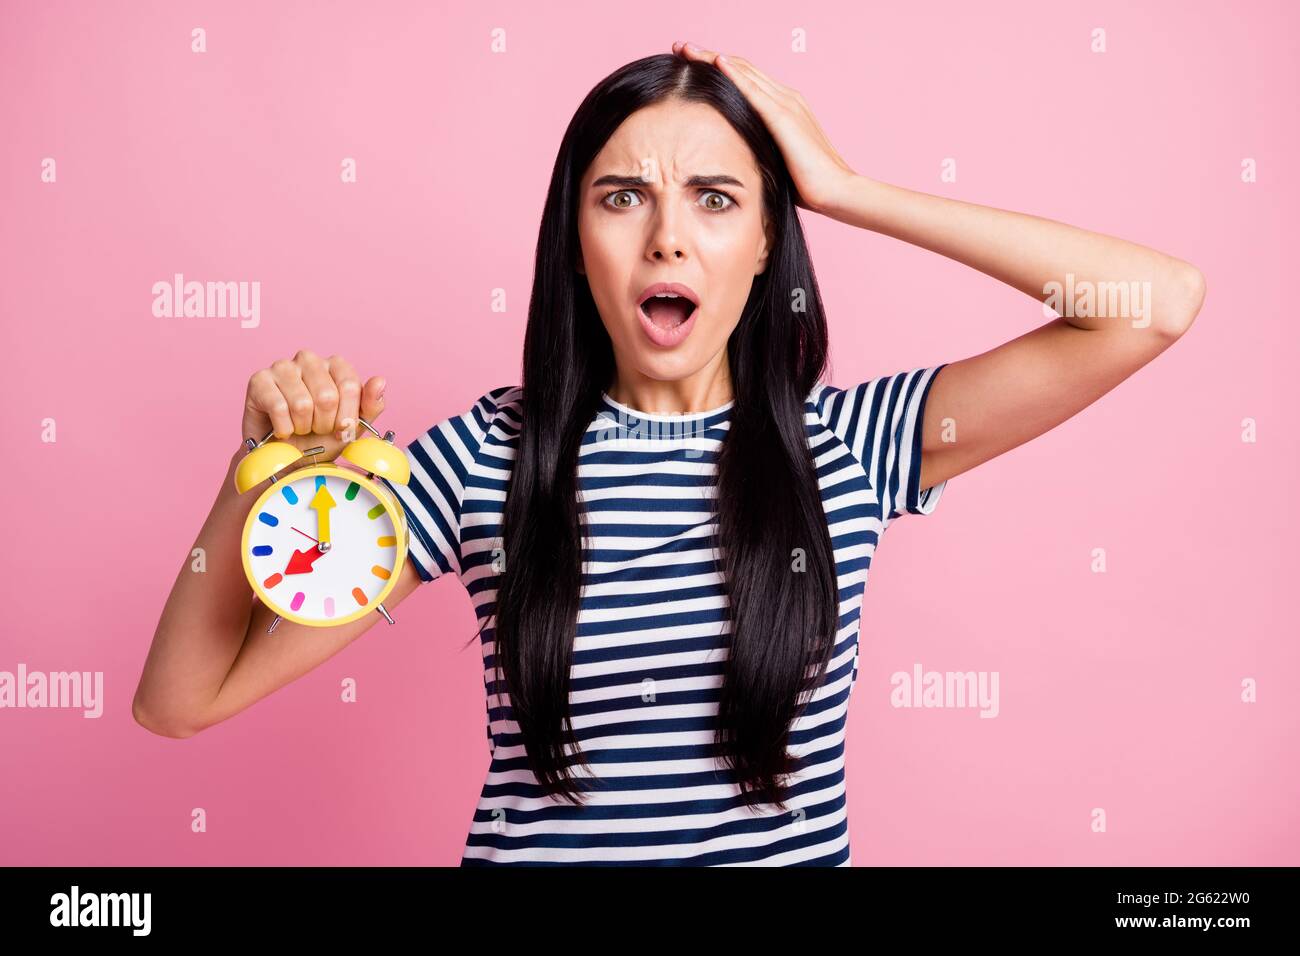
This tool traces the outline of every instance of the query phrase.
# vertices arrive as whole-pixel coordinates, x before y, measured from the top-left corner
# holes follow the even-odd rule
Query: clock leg
[[[389,624],[393,624],[396,622],[391,617],[382,603],[377,605],[377,611],[382,614]]]

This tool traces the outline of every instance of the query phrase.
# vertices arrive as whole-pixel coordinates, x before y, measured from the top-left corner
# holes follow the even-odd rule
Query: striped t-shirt
[[[585,807],[544,795],[527,763],[517,723],[495,681],[493,627],[482,628],[490,764],[467,838],[461,864],[714,865],[850,865],[844,763],[847,704],[857,673],[860,615],[869,566],[882,531],[899,515],[933,512],[946,483],[919,489],[921,427],[926,396],[941,365],[877,378],[844,390],[818,382],[805,401],[805,421],[839,577],[839,627],[829,671],[791,730],[789,752],[807,760],[789,782],[786,813],[769,804],[745,805],[731,770],[715,755],[714,732],[728,630],[727,603],[713,554],[717,527],[712,511],[717,453],[735,402],[692,415],[643,415],[603,394],[580,450],[578,479],[584,514],[583,585],[569,689],[574,730],[600,782],[586,793]],[[521,386],[501,386],[481,396],[466,412],[441,420],[406,447],[412,473],[409,486],[388,484],[406,509],[410,529],[409,556],[423,583],[455,571],[475,605],[479,627],[495,601],[500,520],[521,424]]]

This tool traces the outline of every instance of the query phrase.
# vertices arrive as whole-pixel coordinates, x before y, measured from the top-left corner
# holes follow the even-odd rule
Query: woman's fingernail
[[[698,47],[691,43],[687,43],[686,46],[687,49],[692,52],[699,52]]]

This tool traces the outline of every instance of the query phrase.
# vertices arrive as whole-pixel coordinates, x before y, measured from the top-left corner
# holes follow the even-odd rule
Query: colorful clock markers
[[[396,553],[406,550],[398,517],[389,498],[377,495],[364,479],[332,473],[287,481],[265,494],[247,522],[244,556],[246,570],[260,598],[281,615],[303,623],[334,624],[353,618],[375,607],[394,583]],[[333,546],[321,552],[319,545],[328,542]]]

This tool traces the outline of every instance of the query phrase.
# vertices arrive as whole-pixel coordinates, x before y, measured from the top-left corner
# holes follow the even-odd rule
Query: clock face
[[[343,624],[374,610],[393,583],[396,566],[406,553],[405,526],[397,526],[369,480],[303,470],[307,473],[280,480],[267,489],[250,516],[243,540],[245,569],[263,601],[283,618],[306,624]],[[319,544],[328,543],[328,550],[321,551]]]

